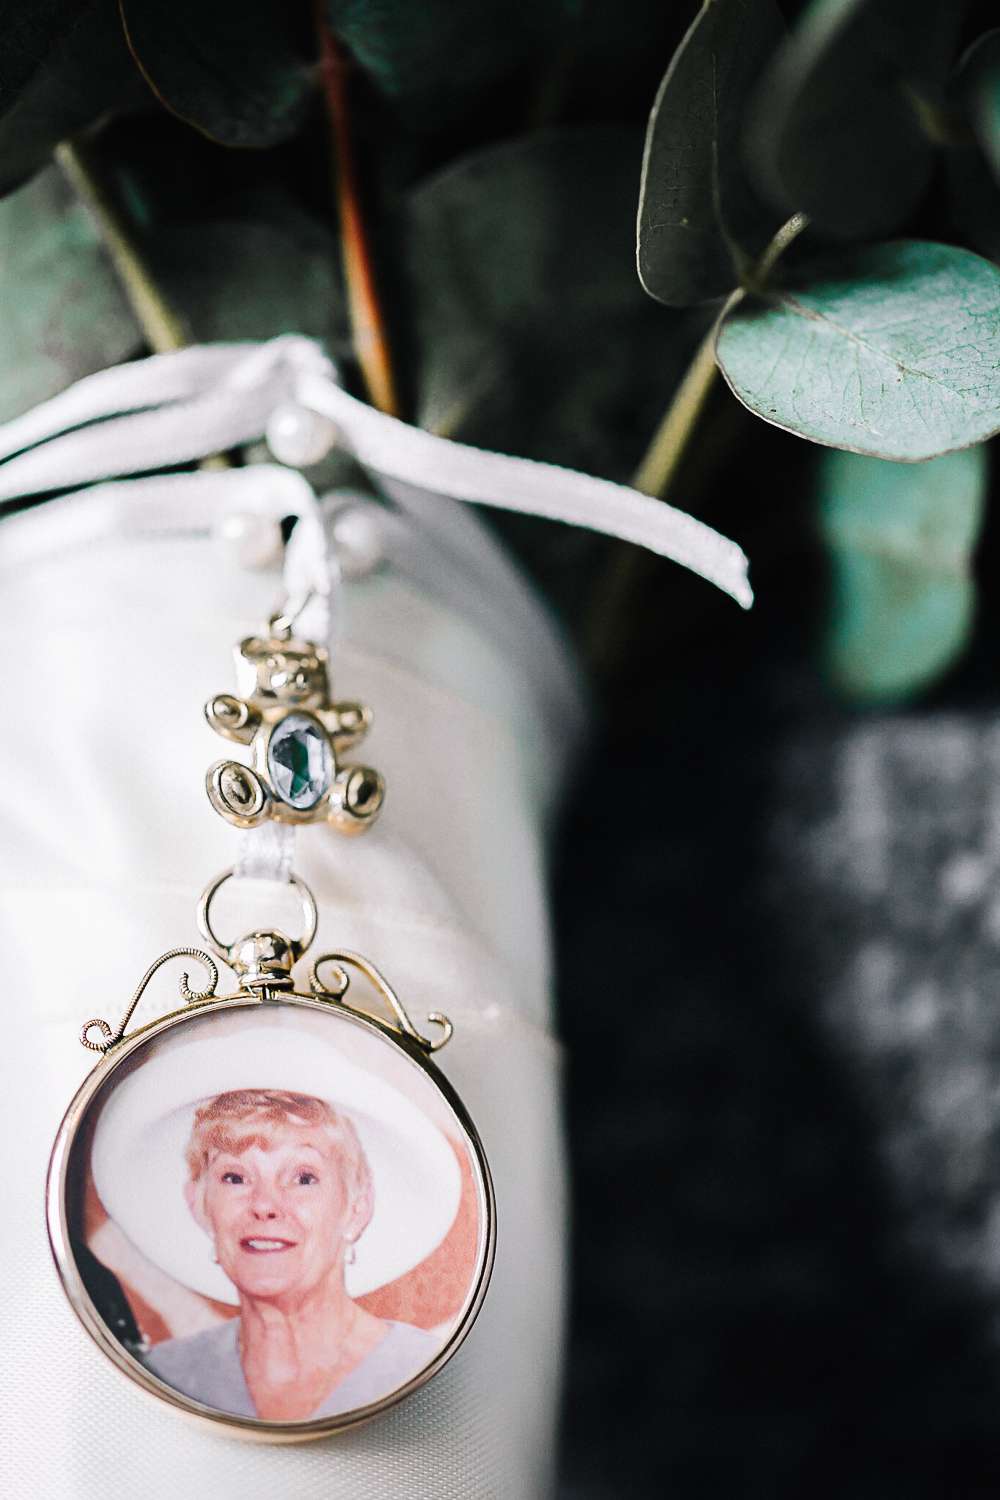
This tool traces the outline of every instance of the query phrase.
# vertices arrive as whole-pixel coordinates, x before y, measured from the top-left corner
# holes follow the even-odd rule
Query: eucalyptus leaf
[[[635,198],[642,158],[642,135],[638,129],[602,127],[565,130],[476,152],[417,187],[406,200],[397,237],[405,256],[406,304],[411,311],[414,391],[418,423],[484,448],[563,465],[628,483],[705,326],[701,315],[683,315],[656,303],[643,292],[634,270]],[[490,516],[567,618],[578,620],[589,612],[597,571],[610,548],[606,540],[578,528],[497,512]]]
[[[82,378],[141,351],[144,341],[86,213],[76,201],[58,169],[50,166],[0,203],[0,422],[6,422]]]
[[[231,147],[260,148],[270,146],[293,135],[303,119],[313,85],[314,45],[309,33],[309,9],[302,3],[281,3],[275,0],[172,0],[120,0],[129,46],[151,88],[167,108],[214,140]]]
[[[896,460],[917,461],[976,443],[1000,430],[1000,271],[991,263],[961,248],[903,239],[839,256],[763,298],[747,297],[723,323],[716,340],[716,358],[731,389],[748,408],[769,422],[818,443]]]
[[[477,152],[412,191],[406,203],[399,238],[404,247],[409,305],[413,311],[418,422],[431,429],[459,431],[463,440],[626,480],[664,410],[687,357],[682,318],[646,298],[633,269],[635,187],[641,162],[641,136],[636,129],[603,127],[568,130]]]
[[[905,465],[843,452],[825,454],[819,472],[819,511],[821,531],[830,551],[833,599],[824,642],[825,666],[834,684],[847,698],[870,703],[894,703],[931,684],[959,658],[969,641],[975,612],[975,587],[970,575],[972,554],[982,525],[988,474],[986,449],[981,445],[942,456],[922,465]]]
[[[745,179],[740,141],[745,108],[763,69],[785,32],[774,0],[706,0],[671,62],[651,112],[646,140],[638,220],[638,270],[644,288],[661,302],[677,307],[728,293],[741,277],[743,255],[758,256],[781,222],[758,205]]]
[[[961,0],[812,0],[766,75],[748,128],[748,160],[762,191],[782,213],[806,212],[820,232],[839,238],[873,237],[896,229],[916,207],[929,182],[940,137],[940,112],[964,11]]]
[[[0,194],[10,191],[48,161],[56,144],[110,112],[142,104],[150,96],[125,42],[117,0],[50,0],[43,6],[19,0],[2,0],[0,7]]]

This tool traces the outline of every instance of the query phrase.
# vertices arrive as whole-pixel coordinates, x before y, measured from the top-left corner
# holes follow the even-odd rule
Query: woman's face
[[[371,1202],[348,1203],[334,1145],[322,1129],[289,1124],[275,1129],[267,1151],[255,1144],[238,1153],[214,1151],[199,1180],[186,1185],[188,1204],[196,1219],[214,1240],[219,1264],[242,1293],[263,1298],[308,1293],[340,1268],[345,1240],[355,1240],[370,1216]]]

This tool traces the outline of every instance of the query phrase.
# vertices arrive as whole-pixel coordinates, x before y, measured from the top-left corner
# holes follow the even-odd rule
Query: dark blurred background
[[[823,566],[807,520],[811,451],[792,437],[757,427],[713,483],[714,519],[749,550],[758,600],[751,617],[709,597],[696,629],[679,637],[672,627],[676,571],[652,562],[631,601],[629,643],[603,683],[596,732],[559,834],[554,883],[575,1203],[574,1278],[561,1500],[667,1496],[987,1496],[1000,1478],[1000,1387],[997,1344],[1000,1020],[990,827],[999,791],[996,624],[989,583],[997,575],[997,528],[988,529],[977,559],[984,603],[967,660],[927,699],[895,713],[848,711],[834,701],[813,659]],[[984,853],[953,901],[947,882]]]

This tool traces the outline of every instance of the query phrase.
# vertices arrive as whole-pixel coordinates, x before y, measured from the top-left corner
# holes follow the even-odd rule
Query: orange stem
[[[348,103],[348,61],[322,16],[322,0],[317,0],[320,62],[330,120],[336,176],[335,186],[349,314],[355,351],[371,401],[380,410],[396,417],[399,412],[391,361],[369,245],[360,203]]]

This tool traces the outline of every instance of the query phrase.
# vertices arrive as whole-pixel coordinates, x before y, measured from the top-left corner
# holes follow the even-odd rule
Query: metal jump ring
[[[209,913],[211,903],[221,886],[235,874],[234,869],[230,868],[221,873],[208,885],[201,898],[198,909],[198,923],[200,932],[215,954],[228,964],[232,953],[232,945],[228,947],[217,938],[211,926]],[[308,886],[296,875],[290,874],[289,883],[296,887],[302,900],[305,929],[301,938],[288,940],[297,961],[309,947],[316,935],[318,920],[318,913],[315,900]]]
[[[272,639],[281,640],[286,640],[291,637],[295,624],[315,595],[316,590],[310,587],[301,600],[286,601],[286,605],[269,619],[269,629]],[[289,608],[290,603],[294,604],[294,609]]]

